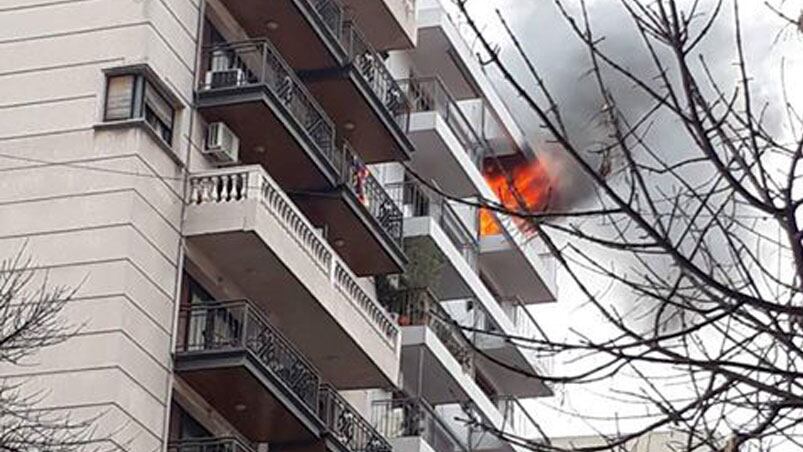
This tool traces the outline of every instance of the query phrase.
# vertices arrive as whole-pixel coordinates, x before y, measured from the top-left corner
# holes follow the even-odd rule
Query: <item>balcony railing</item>
[[[388,111],[402,130],[406,133],[408,129],[411,107],[409,99],[400,85],[393,77],[385,65],[384,60],[368,42],[353,21],[347,20],[343,22],[341,37],[342,44],[354,67],[368,84],[373,92]]]
[[[338,40],[340,40],[344,21],[344,14],[342,5],[337,0],[307,0],[312,6],[315,12],[318,14],[330,33]]]
[[[372,406],[372,421],[377,430],[388,439],[403,437],[420,437],[430,445],[436,452],[468,452],[467,448],[457,435],[426,401],[416,398],[409,398],[405,399],[399,399],[375,401]]]
[[[409,99],[413,112],[435,112],[439,114],[455,135],[474,164],[481,170],[487,147],[485,143],[462,111],[453,97],[440,79],[435,77],[399,80],[399,83]]]
[[[547,338],[546,334],[536,321],[524,303],[517,297],[502,299],[500,304],[503,309],[510,318],[515,328],[515,335],[527,339],[539,339],[543,340]],[[547,375],[552,374],[554,370],[554,357],[550,356],[546,356],[542,353],[538,353],[538,344],[520,341],[525,346],[524,353],[530,360],[535,362],[539,366],[539,370]],[[545,349],[548,347],[540,347]]]
[[[402,212],[384,188],[374,177],[366,165],[358,156],[351,147],[349,143],[344,141],[337,158],[346,186],[350,188],[360,202],[393,240],[397,245],[401,246],[403,237],[403,217]]]
[[[473,357],[472,348],[466,337],[458,327],[451,322],[451,317],[429,289],[407,289],[391,295],[388,301],[391,310],[397,314],[401,326],[415,325],[422,326],[428,326],[460,364],[466,372],[471,373],[473,369]]]
[[[332,165],[335,165],[335,128],[334,124],[275,48],[267,39],[217,44],[203,49],[203,59],[207,71],[204,77],[200,80],[199,93],[262,87],[272,94],[272,98],[283,108]]]
[[[177,346],[177,354],[217,353],[231,351],[246,351],[281,381],[306,405],[314,412],[317,402],[317,394],[320,383],[320,377],[311,365],[303,357],[260,313],[256,308],[246,301],[221,303],[207,303],[191,306],[180,312],[180,323],[184,334],[180,336]]]
[[[526,441],[536,441],[542,438],[538,425],[534,419],[524,407],[519,400],[514,397],[498,396],[493,398],[493,400],[502,415],[504,422],[502,429],[504,433],[519,437]]]
[[[320,389],[319,404],[319,415],[327,427],[330,434],[346,448],[352,452],[392,452],[392,447],[384,437],[366,420],[344,399],[337,392],[334,388],[328,385],[322,385]]]
[[[205,438],[201,439],[192,439],[175,441],[168,443],[167,452],[254,452],[254,449],[237,439],[233,438]]]
[[[190,190],[189,203],[195,205],[233,203],[256,200],[284,227],[288,234],[310,257],[331,282],[374,326],[394,350],[398,343],[399,330],[398,326],[376,299],[362,289],[352,271],[339,259],[334,251],[273,179],[259,165],[254,165],[216,170],[192,175],[190,179]]]
[[[471,268],[476,270],[479,250],[478,235],[470,230],[445,198],[415,181],[410,180],[403,182],[388,184],[386,188],[397,205],[401,206],[405,217],[418,217],[429,216],[436,221],[453,244],[463,256]]]

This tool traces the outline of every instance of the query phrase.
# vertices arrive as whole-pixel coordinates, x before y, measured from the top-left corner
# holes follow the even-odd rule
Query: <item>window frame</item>
[[[101,125],[127,124],[132,123],[142,125],[158,139],[161,145],[165,145],[172,150],[173,142],[175,135],[178,114],[183,106],[176,96],[169,91],[149,67],[140,65],[112,69],[104,71],[104,79],[105,85],[101,116]],[[112,82],[110,81],[118,77],[133,77],[130,96],[131,105],[126,118],[109,118],[109,96]],[[170,123],[165,123],[157,111],[158,106],[149,106],[145,90],[150,90],[170,111]]]

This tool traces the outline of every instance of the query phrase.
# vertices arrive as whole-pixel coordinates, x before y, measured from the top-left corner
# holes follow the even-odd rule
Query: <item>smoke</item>
[[[576,36],[552,0],[475,0],[468,3],[473,17],[482,24],[484,35],[500,46],[502,58],[528,89],[540,99],[539,90],[504,32],[495,12],[498,7],[529,56],[539,69],[559,106],[570,136],[592,167],[605,171],[605,164],[616,163],[615,156],[604,156],[599,149],[612,141],[604,110],[608,107],[600,95],[591,67],[588,51]],[[785,24],[760,1],[741,1],[744,39],[756,104],[770,102],[777,107],[767,110],[767,124],[780,128],[782,122],[781,63],[785,64],[790,72],[800,68],[799,31]],[[490,65],[488,72],[530,140],[550,170],[553,196],[549,205],[559,208],[577,207],[595,202],[592,185],[558,145],[551,141],[537,117]],[[600,46],[626,69],[657,86],[656,69],[634,25],[619,1],[609,0],[592,0],[587,3],[594,33],[603,40]],[[738,79],[732,3],[725,1],[725,7],[715,25],[696,51],[704,57],[714,76],[729,93]],[[615,99],[617,107],[631,119],[638,117],[654,104],[630,82],[608,70],[604,74],[607,88]],[[657,116],[657,125],[646,139],[668,156],[688,156],[693,147],[681,126],[667,117]],[[790,17],[798,17],[803,2],[778,1],[778,7]],[[579,19],[578,1],[565,2],[573,15]],[[704,13],[711,13],[715,1],[708,1]],[[705,16],[701,15],[697,26],[702,26]],[[789,94],[800,99],[800,91]]]

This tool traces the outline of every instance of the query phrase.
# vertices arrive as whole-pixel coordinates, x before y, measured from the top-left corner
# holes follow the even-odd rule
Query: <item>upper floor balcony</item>
[[[221,4],[243,29],[247,35],[255,38],[265,36],[273,42],[280,53],[293,69],[297,71],[330,114],[339,133],[347,138],[362,151],[362,157],[369,163],[408,159],[414,148],[405,135],[409,111],[406,99],[386,67],[383,59],[359,29],[352,17],[348,17],[338,0],[278,0],[267,2],[252,0],[220,0]],[[374,14],[363,18],[360,12],[387,11],[386,4],[412,1],[408,0],[353,0],[350,5],[350,12],[365,20],[377,34],[387,38],[392,27],[382,26],[388,15]]]
[[[216,170],[192,175],[184,231],[191,251],[202,255],[228,281],[261,308],[271,313],[272,319],[327,379],[343,389],[390,386],[397,381],[401,337],[398,326],[374,297],[364,290],[355,275],[301,211],[262,167],[255,165]]]
[[[541,366],[545,361],[534,353],[524,341],[506,341],[503,336],[510,335],[526,338],[542,338],[543,334],[522,301],[515,297],[504,299],[494,296],[479,273],[477,233],[470,230],[464,220],[447,200],[432,190],[412,180],[401,183],[388,185],[388,192],[401,207],[405,218],[404,232],[407,251],[418,260],[441,262],[437,272],[429,272],[431,293],[446,306],[450,316],[464,326],[487,330],[486,334],[466,333],[477,345],[498,359],[531,373],[545,373],[551,369]],[[542,385],[534,384],[531,379],[492,364],[486,358],[480,358],[480,362],[489,366],[501,389],[507,394],[530,396],[542,395],[549,391]]]
[[[492,278],[500,295],[505,298],[517,298],[525,304],[531,304],[555,301],[557,291],[555,262],[550,253],[543,249],[539,250],[539,245],[543,246],[537,237],[530,233],[524,233],[512,218],[498,213],[490,216],[499,224],[499,232],[494,234],[485,234],[480,237],[480,251],[478,261],[483,273]]]
[[[466,328],[465,334],[475,347],[483,352],[475,356],[475,365],[494,388],[494,395],[505,397],[540,397],[552,395],[552,389],[544,382],[532,376],[547,375],[552,371],[551,359],[537,352],[538,346],[526,339],[545,339],[543,332],[523,305],[505,301],[500,304],[505,316],[501,322],[481,303],[474,299],[455,299],[441,301],[452,320]]]
[[[361,156],[368,164],[409,159],[415,148],[407,136],[410,117],[410,105],[405,93],[387,68],[384,59],[374,48],[354,21],[344,20],[339,31],[339,42],[346,56],[337,67],[298,68],[301,77],[334,120],[339,134],[345,137],[362,151]]]
[[[475,127],[463,112],[455,98],[439,77],[427,77],[402,80],[399,82],[410,100],[412,110],[408,135],[417,148],[411,164],[423,178],[436,181],[443,190],[452,195],[460,197],[467,197],[481,194],[485,183],[482,173],[482,165],[486,152],[485,144]]]
[[[367,39],[378,49],[384,51],[395,49],[403,49],[412,48],[416,45],[417,29],[416,17],[418,0],[343,0],[344,6],[348,9],[350,16],[363,25]]]
[[[243,424],[234,424],[237,436],[200,438],[175,438],[168,444],[167,451],[172,452],[253,452],[264,449],[260,447],[266,444],[272,447],[304,450],[310,452],[392,452],[392,445],[329,384],[322,384],[316,388],[317,403],[315,418],[322,426],[311,439],[296,437],[294,441],[284,442],[279,438],[289,437],[291,432],[283,431],[273,431],[269,437],[253,436],[252,432],[239,429]],[[250,422],[256,425],[270,426],[277,423],[274,417],[280,413],[274,411],[261,413],[249,412],[247,407],[241,417],[251,416]],[[228,380],[221,380],[218,384],[217,392],[236,392],[240,389],[226,384],[235,382]],[[254,398],[247,401],[253,406]],[[231,423],[231,418],[226,417]]]
[[[266,318],[257,307],[246,301],[204,303],[186,307],[180,311],[175,356],[175,371],[244,435],[254,441],[282,443],[311,440],[319,435],[325,426],[318,418],[318,395],[321,379],[316,370]]]
[[[285,190],[304,195],[296,198],[299,205],[316,224],[328,226],[330,241],[340,244],[339,252],[358,274],[399,272],[406,262],[400,246],[402,221],[398,211],[360,158],[346,142],[336,142],[336,126],[271,43],[267,39],[215,45],[204,49],[202,58],[204,73],[197,91],[197,107],[208,123],[222,121],[239,137],[241,162],[260,164],[271,169],[272,174]]]
[[[392,452],[392,446],[382,434],[374,428],[372,424],[350,405],[332,386],[324,385],[320,387],[319,400],[319,414],[327,428],[325,439],[331,443],[329,450],[347,452]]]
[[[397,315],[402,331],[402,371],[405,377],[403,381],[404,389],[410,393],[417,394],[434,404],[453,403],[485,397],[473,379],[474,365],[474,352],[468,338],[450,319],[449,315],[432,292],[426,289],[406,289],[388,295],[383,300],[388,309]]]
[[[372,405],[372,422],[376,429],[393,444],[395,452],[468,452],[469,450],[463,439],[458,436],[436,410],[423,399],[419,398],[401,398],[395,399],[375,401]]]

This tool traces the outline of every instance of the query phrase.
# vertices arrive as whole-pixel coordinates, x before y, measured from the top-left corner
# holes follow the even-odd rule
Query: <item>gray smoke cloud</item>
[[[587,159],[596,167],[600,162],[601,156],[593,151],[609,141],[609,130],[605,124],[603,112],[606,106],[600,95],[595,81],[589,70],[591,66],[587,50],[574,34],[552,0],[475,0],[469,4],[473,17],[483,24],[484,34],[500,45],[503,57],[510,67],[533,93],[540,92],[504,33],[495,12],[499,8],[527,53],[541,71],[552,94],[556,99],[575,144],[586,151]],[[767,124],[781,129],[783,101],[780,88],[781,61],[792,67],[800,67],[800,36],[798,30],[787,26],[759,0],[741,1],[744,39],[756,104],[764,101],[771,102],[775,107],[768,110]],[[573,163],[566,158],[560,148],[549,141],[534,113],[491,68],[488,72],[526,133],[548,163],[553,174],[553,189],[558,197],[553,205],[567,207],[593,202],[592,188]],[[598,37],[604,37],[601,46],[622,65],[646,80],[651,80],[657,73],[632,21],[618,0],[591,0],[588,4],[593,29]],[[735,65],[736,51],[731,2],[726,2],[720,17],[697,51],[707,61],[715,77],[727,92],[733,89],[738,77]],[[606,75],[607,87],[617,100],[617,106],[631,118],[637,117],[653,104],[633,87],[633,83],[609,71]],[[647,142],[659,144],[660,150],[668,155],[688,155],[692,146],[680,125],[661,115]],[[798,17],[803,2],[778,0],[775,4],[791,17]],[[578,1],[570,0],[566,2],[574,16],[579,17]],[[700,10],[709,14],[715,1],[707,1],[707,8]],[[705,18],[702,14],[697,26],[702,26]]]
[[[601,158],[592,151],[608,141],[608,130],[601,116],[605,106],[588,71],[590,67],[587,51],[575,36],[551,0],[473,0],[469,3],[474,18],[484,24],[484,34],[501,45],[503,58],[531,91],[537,93],[536,85],[506,39],[494,11],[499,7],[528,54],[542,72],[576,144],[587,151],[585,156],[596,168]],[[799,107],[803,105],[803,54],[801,33],[794,27],[788,26],[766,8],[763,0],[741,0],[745,48],[756,105],[769,101],[773,105],[766,112],[766,125],[780,135],[790,132],[784,127],[781,63],[786,64],[789,102]],[[611,395],[613,389],[632,389],[639,386],[638,380],[619,377],[615,380],[571,389],[553,399],[531,403],[532,411],[551,435],[561,436],[633,430],[639,421],[615,423],[593,422],[591,426],[576,417],[562,415],[564,410],[590,416],[607,417],[614,413],[626,416],[644,408],[638,405],[616,402]],[[489,74],[517,120],[541,155],[548,163],[561,207],[579,207],[596,203],[593,188],[557,145],[550,143],[536,116],[492,69],[488,68]],[[622,8],[620,0],[589,0],[590,15],[597,37],[605,37],[602,46],[622,65],[649,81],[655,74],[655,69],[631,21]],[[533,312],[553,339],[569,337],[571,328],[596,337],[610,335],[603,319],[584,303],[585,297],[565,274],[558,272],[559,302],[550,306],[538,306]],[[723,90],[731,92],[738,80],[734,39],[732,0],[727,0],[721,17],[696,52],[703,55]],[[665,115],[658,118],[647,140],[664,155],[681,158],[695,152],[680,124]],[[609,88],[617,100],[617,106],[631,118],[653,105],[634,89],[632,82],[606,74]],[[632,294],[621,288],[610,288],[604,278],[589,277],[586,283],[591,290],[605,293],[605,299],[626,310],[634,306]],[[790,17],[799,17],[803,0],[773,1]],[[626,268],[627,263],[601,253],[598,261],[617,269]],[[568,0],[575,13],[577,1]],[[558,362],[558,369],[571,366]],[[703,1],[710,7],[714,1]]]

